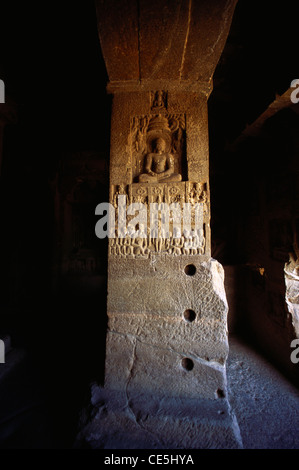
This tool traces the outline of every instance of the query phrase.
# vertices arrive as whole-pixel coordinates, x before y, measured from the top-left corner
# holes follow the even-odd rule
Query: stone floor
[[[299,391],[291,384],[266,360],[237,337],[230,337],[230,352],[227,364],[227,372],[231,405],[237,417],[245,449],[299,449]],[[41,448],[72,447],[72,438],[62,420],[67,420],[68,406],[67,402],[49,407],[49,397],[46,392],[45,384],[41,385],[36,374],[34,365],[23,350],[13,349],[7,355],[5,364],[0,364],[0,448]],[[57,426],[65,430],[65,435],[58,439],[56,434]],[[67,411],[64,416],[60,413],[63,408]]]
[[[229,388],[230,403],[236,415],[245,449],[299,449],[299,390],[295,387],[265,359],[258,353],[235,337],[230,337],[230,351],[227,366],[227,376]]]

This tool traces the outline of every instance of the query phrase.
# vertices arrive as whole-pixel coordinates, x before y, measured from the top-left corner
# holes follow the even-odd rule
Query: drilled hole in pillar
[[[196,273],[196,269],[195,265],[191,264],[188,265],[187,264],[184,270],[187,275],[192,276]]]
[[[188,371],[191,371],[193,369],[194,365],[193,361],[189,358],[183,358],[181,363],[183,368]]]
[[[217,389],[216,393],[218,398],[225,398],[225,394],[223,390],[221,389]]]
[[[189,309],[185,310],[185,311],[183,315],[185,321],[190,323],[194,321],[196,317],[196,315],[194,311],[190,309]]]

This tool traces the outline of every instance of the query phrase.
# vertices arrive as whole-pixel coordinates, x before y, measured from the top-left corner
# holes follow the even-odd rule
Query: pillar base
[[[225,364],[228,352],[227,323],[227,303],[224,288],[224,275],[222,266],[213,259],[204,260],[199,256],[170,257],[157,255],[147,259],[130,260],[109,259],[108,322],[104,388],[93,385],[91,392],[91,406],[83,414],[77,446],[110,449],[229,449],[242,447],[238,424],[230,408],[228,397]]]
[[[76,448],[109,449],[235,449],[242,448],[242,442],[237,421],[231,410],[227,399],[221,398],[216,400],[175,398],[166,396],[159,400],[155,396],[148,394],[128,395],[124,392],[117,392],[94,385],[91,388],[91,404],[82,414],[79,433],[77,437]]]

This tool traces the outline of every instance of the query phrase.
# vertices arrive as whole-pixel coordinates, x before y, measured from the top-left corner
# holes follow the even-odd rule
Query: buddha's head
[[[160,153],[164,152],[166,147],[166,143],[164,139],[162,138],[157,138],[156,143],[155,141],[155,146],[156,150]]]

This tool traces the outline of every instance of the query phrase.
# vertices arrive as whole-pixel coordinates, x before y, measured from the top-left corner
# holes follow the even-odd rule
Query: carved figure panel
[[[133,118],[131,124],[131,132],[129,138],[133,160],[133,182],[142,182],[151,183],[171,181],[181,181],[185,179],[184,163],[185,155],[184,147],[185,143],[185,115],[180,115],[164,114],[160,113]]]
[[[152,203],[160,203],[164,202],[165,198],[164,194],[165,192],[165,186],[162,184],[158,184],[160,185],[149,185],[149,202]]]
[[[168,204],[175,203],[179,203],[181,204],[185,202],[185,184],[177,184],[175,183],[171,185],[167,185],[165,193],[165,200]]]
[[[110,203],[116,208],[118,207],[118,196],[126,196],[126,201],[128,205],[129,202],[128,197],[127,186],[124,184],[120,184],[118,185],[111,185]]]
[[[112,189],[111,200],[117,210],[118,195],[126,195],[126,201],[122,218],[118,221],[118,210],[115,211],[116,223],[122,222],[116,233],[118,238],[111,239],[109,243],[109,252],[111,256],[132,257],[148,257],[153,253],[157,253],[176,256],[181,255],[205,255],[206,242],[205,225],[208,221],[207,203],[208,199],[206,182],[167,182],[154,184],[150,183],[134,183],[130,185],[114,185]],[[126,215],[126,210],[131,203],[140,203],[145,204],[147,215],[145,224],[139,223],[137,228],[130,225],[133,215]],[[187,229],[182,225],[184,213],[184,203],[190,203],[191,211],[190,225]],[[197,203],[203,204],[203,217],[201,226],[196,225],[195,208]],[[174,218],[178,206],[181,218],[178,223]],[[138,235],[132,235],[131,230],[136,230]],[[170,209],[169,205],[174,203],[178,205]]]
[[[180,237],[176,237],[174,233],[164,234],[159,223],[157,227],[157,231],[154,230],[145,237],[141,235],[134,238],[129,236],[109,239],[109,255],[125,258],[149,258],[153,254],[164,254],[172,256],[188,255],[204,255],[206,241],[204,229],[197,231],[194,230],[186,231]]]
[[[115,185],[111,185],[110,202],[116,209],[118,206],[118,196],[122,195],[126,195],[126,204],[127,206],[132,203],[140,203],[144,204],[157,203],[180,203],[181,205],[186,202],[190,203],[192,207],[197,203],[203,203],[206,211],[208,202],[207,182],[179,182],[164,181],[166,182],[152,183],[135,183],[128,185],[121,184]]]
[[[132,184],[134,185],[130,185],[130,193],[129,197],[130,199],[130,203],[137,203],[148,204],[149,202],[149,188],[145,185],[136,185]]]
[[[154,112],[161,112],[165,111],[166,113],[167,105],[167,92],[166,92],[162,90],[157,90],[159,91],[155,91],[151,92],[150,96],[151,102],[151,111]]]
[[[207,187],[206,183],[200,182],[192,183],[194,182],[187,182],[186,185],[187,199],[191,204],[200,203],[206,203],[207,201]]]

